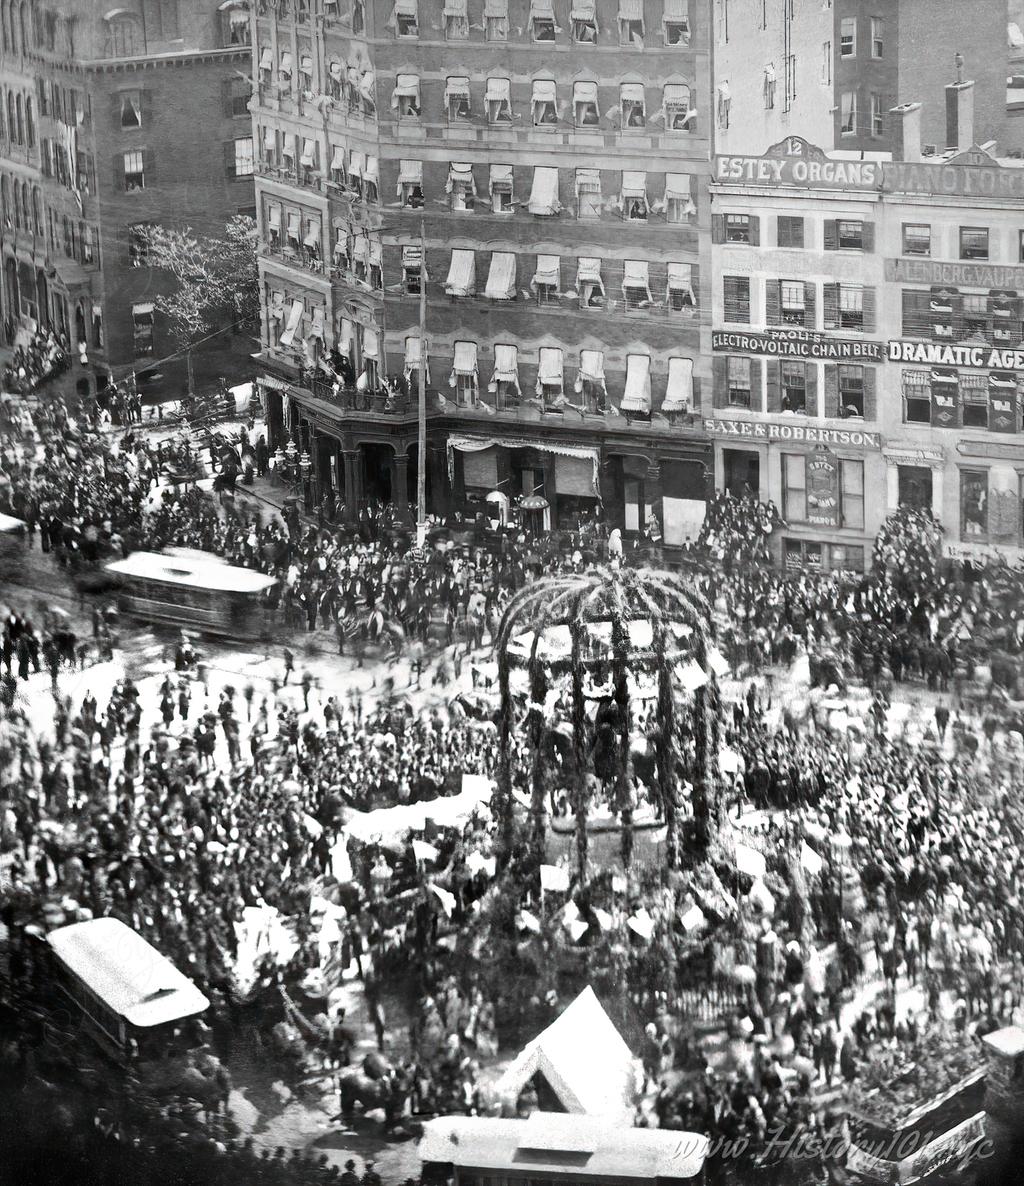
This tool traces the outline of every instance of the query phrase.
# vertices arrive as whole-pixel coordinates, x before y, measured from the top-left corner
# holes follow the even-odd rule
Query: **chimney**
[[[915,102],[900,104],[889,111],[894,118],[893,160],[913,163],[922,161],[921,103]]]
[[[972,146],[974,139],[974,81],[959,81],[946,86],[946,147],[962,153]]]

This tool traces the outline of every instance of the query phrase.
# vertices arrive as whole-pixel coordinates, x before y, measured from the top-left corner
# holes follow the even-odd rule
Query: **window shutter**
[[[120,261],[124,265],[130,264],[130,255],[129,248],[131,237],[131,228],[126,226],[117,227],[116,234],[116,239]]]
[[[712,243],[719,244],[725,242],[725,216],[720,214],[712,214]]]
[[[222,100],[222,109],[223,115],[227,118],[232,117],[233,111],[233,83],[231,78],[222,80],[221,84]]]
[[[804,328],[812,330],[816,329],[816,285],[812,282],[805,282],[804,289]]]
[[[123,153],[115,153],[113,159],[113,168],[114,188],[120,190],[124,190],[124,158]]]
[[[223,150],[224,164],[226,176],[230,179],[235,178],[235,153],[233,140],[228,140],[223,143]]]
[[[862,250],[865,252],[873,252],[875,248],[875,228],[873,222],[862,222]]]
[[[781,309],[781,281],[769,278],[766,282],[765,297],[765,323],[770,326],[776,326],[782,324]]]
[[[143,149],[143,162],[146,187],[150,186],[155,179],[155,155],[152,149]]]
[[[838,366],[834,364],[825,364],[824,371],[824,414],[826,418],[837,418],[839,414],[839,393]]]
[[[712,360],[712,379],[713,385],[712,400],[714,408],[728,407],[728,358],[723,355],[715,355]]]
[[[832,283],[823,285],[823,317],[825,329],[834,329],[838,327],[839,321],[839,284]]]
[[[781,362],[777,359],[767,359],[766,364],[766,409],[769,414],[781,412]]]
[[[151,95],[148,90],[142,89],[139,93],[139,106],[140,116],[143,128],[149,127],[152,112]]]
[[[873,422],[876,418],[876,369],[871,366],[864,366],[863,371],[864,421]]]
[[[791,247],[800,248],[804,248],[804,218],[795,216],[790,219],[790,233],[789,237],[790,241],[788,245]]]
[[[805,406],[809,416],[818,416],[818,367],[816,362],[811,361],[805,364]]]
[[[111,119],[115,128],[120,128],[121,122],[122,94],[118,90],[111,93]]]
[[[824,250],[838,250],[838,228],[836,220],[826,220],[824,223]]]
[[[751,411],[762,411],[762,368],[761,359],[752,357],[750,373]]]
[[[783,247],[789,246],[788,237],[788,232],[784,231],[785,224],[785,216],[779,216],[775,217],[776,235],[776,246]]]
[[[876,327],[876,295],[874,287],[864,287],[862,294],[863,332],[868,333],[874,332]]]
[[[702,380],[696,376],[692,376],[691,380],[692,392],[692,398],[691,411],[698,412],[701,407],[701,394]]]
[[[760,245],[760,219],[756,216],[751,216],[749,220],[750,245]]]

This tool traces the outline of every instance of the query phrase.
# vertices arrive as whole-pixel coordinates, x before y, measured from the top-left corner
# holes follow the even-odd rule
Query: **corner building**
[[[421,349],[428,359],[429,507],[474,509],[490,494],[540,496],[543,526],[572,523],[596,510],[628,530],[641,529],[651,506],[660,510],[667,542],[683,542],[701,519],[711,459],[699,416],[710,389],[702,295],[709,276],[707,177],[709,166],[709,4],[702,0],[473,0],[355,0],[354,5],[292,0],[256,8],[253,19],[258,95],[255,114],[263,303],[263,388],[276,445],[291,436],[314,460],[309,503],[335,490],[351,514],[368,499],[410,502],[415,491],[417,378]],[[339,387],[319,364],[331,358],[351,378]],[[426,340],[419,325],[420,286],[426,293]],[[383,378],[400,379],[398,395],[383,391]]]
[[[861,571],[870,560],[871,542],[885,516],[884,500],[872,493],[885,486],[878,408],[879,373],[885,360],[879,327],[879,294],[884,272],[877,248],[882,164],[875,161],[834,160],[799,137],[789,137],[760,157],[717,156],[712,183],[712,301],[713,407],[704,422],[714,441],[716,483],[718,488],[775,502],[786,523],[780,535],[783,563],[793,569]]]
[[[220,235],[232,215],[253,210],[251,117],[249,113],[249,14],[243,0],[130,0],[109,10],[77,0],[56,5],[24,0],[1,0],[0,15],[0,195],[3,266],[0,305],[5,343],[33,325],[65,333],[76,359],[66,382],[81,392],[92,391],[127,373],[158,369],[165,377],[164,391],[185,383],[185,364],[178,344],[155,307],[154,296],[172,282],[149,268],[139,249],[139,231],[149,223],[191,227],[200,234]],[[221,335],[196,355],[195,374],[201,382],[232,371],[252,348],[247,339]]]

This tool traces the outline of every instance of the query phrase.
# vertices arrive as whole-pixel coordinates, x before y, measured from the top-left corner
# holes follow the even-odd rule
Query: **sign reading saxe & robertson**
[[[888,361],[940,366],[998,370],[1024,370],[1024,349],[966,345],[955,345],[937,342],[925,342],[901,340],[889,340],[887,348]]]
[[[877,362],[885,361],[882,343],[875,341],[854,341],[828,338],[822,335],[798,331],[739,332],[734,330],[715,330],[712,334],[712,350],[724,352],[772,355],[782,358],[817,359],[836,361]]]
[[[719,183],[830,188],[876,190],[881,186],[883,175],[881,162],[857,160],[831,160],[822,149],[797,136],[790,136],[772,146],[761,157],[728,155],[715,156],[714,180]]]
[[[819,427],[796,423],[792,420],[734,420],[714,417],[705,419],[702,425],[711,436],[727,438],[742,438],[814,445],[849,446],[876,449],[881,449],[881,433],[857,429],[839,429]]]

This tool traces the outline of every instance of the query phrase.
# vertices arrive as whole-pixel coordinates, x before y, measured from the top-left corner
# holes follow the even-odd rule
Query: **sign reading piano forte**
[[[795,329],[791,331],[783,330],[768,330],[761,332],[747,332],[732,330],[713,330],[712,335],[712,350],[724,352],[765,355],[794,359],[859,362],[883,362],[885,357],[882,343],[877,341],[861,341],[833,338],[820,334]]]
[[[770,441],[819,446],[849,446],[881,450],[881,433],[858,429],[840,429],[814,426],[798,422],[795,418],[747,420],[738,420],[715,417],[704,419],[703,426],[708,433],[717,438],[742,439],[753,441]]]

